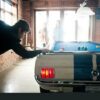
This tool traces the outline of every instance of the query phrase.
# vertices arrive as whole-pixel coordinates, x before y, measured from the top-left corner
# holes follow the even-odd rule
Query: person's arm
[[[12,45],[12,49],[19,55],[24,58],[31,58],[36,56],[41,53],[42,53],[42,50],[37,50],[31,51],[27,51],[21,44],[17,43]]]

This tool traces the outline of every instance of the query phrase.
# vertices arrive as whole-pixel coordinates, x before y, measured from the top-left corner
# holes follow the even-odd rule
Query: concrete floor
[[[23,60],[15,64],[14,65],[13,67],[5,71],[0,73],[0,93],[40,93],[39,86],[35,80],[34,75],[35,62],[36,58],[31,58],[33,59],[29,59]]]

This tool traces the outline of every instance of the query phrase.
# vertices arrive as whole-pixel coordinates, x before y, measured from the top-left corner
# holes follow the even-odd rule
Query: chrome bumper
[[[70,81],[66,80],[64,81],[58,80],[60,81],[56,80],[50,81],[46,81],[41,79],[36,76],[35,77],[35,78],[38,84],[40,85],[54,87],[68,87],[81,86],[100,86],[100,81],[74,81],[76,80]]]

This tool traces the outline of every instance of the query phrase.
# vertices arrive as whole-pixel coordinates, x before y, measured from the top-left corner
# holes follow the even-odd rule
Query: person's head
[[[19,38],[22,38],[24,34],[31,32],[30,31],[30,27],[27,21],[26,21],[22,19],[20,20],[18,20],[13,26],[14,28],[18,33]]]

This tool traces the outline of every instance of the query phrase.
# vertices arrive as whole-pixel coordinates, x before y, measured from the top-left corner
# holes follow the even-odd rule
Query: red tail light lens
[[[45,74],[46,74],[45,68],[44,67],[41,71],[41,77],[44,78],[45,78]]]
[[[49,74],[50,78],[54,78],[54,69],[52,68],[49,69]]]
[[[41,71],[41,78],[45,78],[46,79],[50,78],[54,78],[55,74],[54,76],[54,68],[42,68]]]

